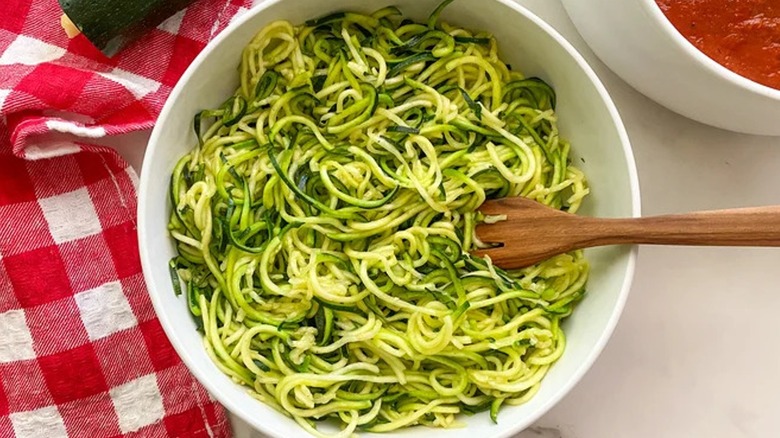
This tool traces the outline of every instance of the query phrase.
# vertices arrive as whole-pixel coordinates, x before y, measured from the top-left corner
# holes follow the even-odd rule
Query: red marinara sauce
[[[780,89],[780,0],[656,0],[657,4],[678,31],[703,53],[730,70],[754,81],[776,89]]]

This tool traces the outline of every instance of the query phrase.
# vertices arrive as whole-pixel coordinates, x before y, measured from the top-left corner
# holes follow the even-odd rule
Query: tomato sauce
[[[660,8],[680,33],[702,52],[720,64],[737,73],[754,81],[780,90],[780,0],[655,0]]]

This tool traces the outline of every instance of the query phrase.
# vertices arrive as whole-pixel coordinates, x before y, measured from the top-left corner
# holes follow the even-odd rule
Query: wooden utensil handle
[[[610,236],[600,237],[594,246],[599,245],[631,243],[644,244],[678,245],[727,246],[780,246],[780,206],[733,209],[629,219],[607,219],[603,224],[605,231],[611,228]]]

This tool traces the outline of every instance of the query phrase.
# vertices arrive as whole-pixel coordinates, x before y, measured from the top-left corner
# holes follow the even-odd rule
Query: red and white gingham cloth
[[[0,6],[0,438],[117,437],[227,437],[231,434],[224,410],[197,383],[174,352],[155,316],[143,282],[136,241],[136,174],[113,150],[92,145],[102,137],[150,128],[173,86],[198,51],[237,14],[250,6],[251,0],[200,0],[109,60],[81,36],[69,41],[58,23],[61,12],[56,0],[3,0]]]

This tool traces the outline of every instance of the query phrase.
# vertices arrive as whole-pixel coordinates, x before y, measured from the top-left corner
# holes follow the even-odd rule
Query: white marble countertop
[[[643,247],[640,253],[634,285],[620,323],[606,349],[577,387],[533,427],[516,438],[694,438],[780,437],[780,249],[752,249]],[[601,77],[619,108],[632,142],[640,176],[644,215],[757,205],[780,204],[780,138],[739,135],[695,123],[663,108],[637,93],[604,67],[586,47],[566,15],[559,0],[517,0],[531,9],[552,25],[580,50]],[[117,149],[135,165],[140,165],[145,137],[142,132],[117,140]],[[262,438],[237,419],[234,423],[236,438]]]

